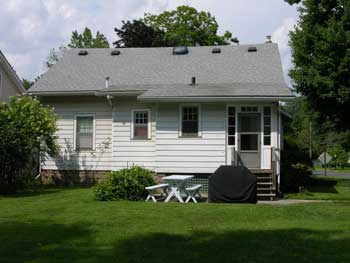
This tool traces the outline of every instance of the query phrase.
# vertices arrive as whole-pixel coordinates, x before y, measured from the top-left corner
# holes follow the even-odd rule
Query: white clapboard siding
[[[135,100],[116,100],[113,115],[113,162],[112,166],[113,170],[117,170],[135,165],[147,168],[153,170],[155,165],[155,154],[156,116],[156,106],[153,104],[144,104],[140,103]],[[132,139],[131,133],[132,127],[131,123],[132,121],[132,110],[137,109],[141,110],[146,109],[151,110],[151,139],[143,140],[138,140]]]
[[[58,116],[57,124],[58,130],[56,134],[58,143],[60,147],[60,154],[56,159],[48,158],[42,162],[44,162],[43,169],[76,170],[111,170],[112,162],[112,109],[107,100],[105,99],[95,99],[86,100],[86,99],[80,101],[72,99],[66,100],[62,100],[59,102],[51,101],[47,103],[54,107],[55,112]],[[78,152],[74,150],[74,120],[75,116],[80,114],[91,114],[95,116],[95,150]]]
[[[219,166],[225,164],[225,112],[226,108],[225,104],[215,104],[207,103],[201,104],[201,138],[179,138],[179,109],[180,105],[177,103],[158,104],[158,106],[157,130],[156,139],[156,164],[155,171],[161,173],[211,173],[216,170]]]

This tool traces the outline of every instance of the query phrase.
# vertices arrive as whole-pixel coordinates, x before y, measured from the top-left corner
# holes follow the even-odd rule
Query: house
[[[151,169],[160,174],[195,174],[200,178],[213,172],[221,165],[242,163],[257,173],[272,174],[274,179],[279,180],[279,151],[281,143],[281,123],[280,102],[293,98],[292,93],[285,83],[277,44],[267,43],[255,45],[159,48],[87,49],[69,49],[57,64],[37,81],[31,89],[30,93],[41,98],[44,103],[52,105],[59,116],[58,125],[58,141],[63,151],[58,158],[46,160],[42,168],[43,177],[85,177],[98,176],[106,171],[115,170],[136,165]]]
[[[14,70],[9,63],[4,55],[0,49],[0,102],[7,102],[9,97],[21,94],[25,92],[25,90],[23,86],[21,81]]]

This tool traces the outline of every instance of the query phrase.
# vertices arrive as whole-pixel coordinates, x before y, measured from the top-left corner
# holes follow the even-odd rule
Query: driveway
[[[345,172],[343,173],[332,171],[327,170],[327,176],[330,176],[338,178],[345,178],[350,179],[350,172]],[[313,175],[320,176],[324,176],[324,170],[314,170],[313,173]]]

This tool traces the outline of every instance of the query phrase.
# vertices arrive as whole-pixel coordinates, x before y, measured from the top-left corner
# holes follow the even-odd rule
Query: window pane
[[[182,136],[198,136],[198,107],[183,107],[182,112]]]
[[[77,117],[76,122],[77,120],[76,135],[76,148],[79,149],[93,149],[93,117]]]
[[[264,135],[270,135],[271,131],[271,126],[264,126]]]
[[[228,120],[228,124],[231,126],[235,126],[235,117],[229,117]]]
[[[229,127],[228,130],[228,134],[231,135],[235,135],[235,127]]]
[[[229,136],[228,139],[228,145],[235,145],[235,136]]]
[[[264,136],[264,145],[270,145],[271,143],[271,137],[269,136]]]
[[[183,121],[182,128],[182,135],[184,136],[188,135],[197,136],[198,134],[198,122],[196,121]]]
[[[143,139],[147,139],[148,137],[148,120],[149,116],[148,115],[148,111],[135,111],[134,114],[134,132],[133,137],[136,138]]]
[[[264,117],[264,125],[271,125],[271,117],[267,116],[269,117]]]
[[[148,138],[148,125],[144,126],[146,125],[135,125],[134,128],[134,137],[137,138]]]
[[[264,115],[269,116],[271,115],[271,108],[269,107],[264,107]]]
[[[258,132],[261,130],[260,127],[260,116],[258,115],[253,115],[243,114],[240,116],[239,131],[242,132]]]
[[[235,114],[235,107],[229,107],[228,110],[228,114],[232,116],[236,115]]]
[[[252,134],[242,134],[240,138],[241,138],[240,147],[241,145],[240,150],[253,150],[251,151],[256,150],[254,151],[258,150],[258,135]]]

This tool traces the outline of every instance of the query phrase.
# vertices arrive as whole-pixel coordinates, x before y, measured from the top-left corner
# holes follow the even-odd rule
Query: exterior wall
[[[198,138],[179,138],[180,105],[177,103],[169,103],[165,104],[160,103],[158,107],[156,151],[156,171],[159,173],[211,173],[226,162],[225,149],[225,145],[226,141],[225,134],[226,104],[204,103],[201,104],[201,136]]]
[[[220,165],[231,164],[231,150],[226,145],[227,141],[226,134],[227,110],[228,104],[237,108],[245,104],[217,103],[199,103],[201,119],[200,126],[201,137],[195,138],[181,138],[179,133],[180,121],[180,103],[142,103],[130,98],[119,98],[113,101],[113,108],[105,98],[57,98],[43,101],[55,107],[55,111],[59,116],[58,125],[59,131],[57,132],[58,142],[61,146],[61,154],[59,158],[46,160],[42,170],[65,170],[100,171],[117,170],[135,165],[138,165],[153,170],[158,173],[213,173]],[[93,114],[95,118],[95,151],[88,151],[78,152],[74,150],[74,117],[80,114]],[[151,138],[143,140],[132,138],[132,110],[143,110],[148,109],[151,113]],[[249,103],[250,106],[257,105],[261,110],[263,106],[272,106],[272,123],[271,146],[262,146],[261,169],[270,169],[271,159],[271,147],[278,147],[277,106],[272,104]],[[261,134],[261,142],[263,142],[263,128]]]
[[[59,157],[55,159],[50,158],[45,161],[42,169],[47,170],[99,170],[103,171],[112,169],[112,109],[106,98],[82,98],[61,98],[46,100],[43,101],[44,104],[48,104],[54,107],[55,111],[59,116],[57,124],[58,125],[57,140],[61,148],[60,151],[61,153]],[[95,116],[95,151],[76,151],[74,145],[74,131],[75,133],[74,122],[75,116],[80,114],[91,114]]]
[[[112,166],[113,170],[118,170],[135,165],[141,166],[153,170],[155,169],[156,141],[156,128],[157,108],[155,104],[143,104],[133,99],[120,99],[114,101],[113,116],[113,164]],[[137,139],[132,139],[131,133],[132,133],[131,125],[132,119],[132,110],[136,109],[143,110],[148,108],[151,112],[151,138],[143,140]]]
[[[0,102],[7,101],[10,96],[13,96],[19,94],[18,89],[17,91],[16,85],[5,71],[3,67],[0,62]]]

